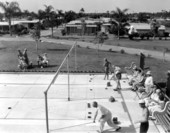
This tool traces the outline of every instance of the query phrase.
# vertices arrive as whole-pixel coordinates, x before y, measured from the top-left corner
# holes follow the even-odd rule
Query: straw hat
[[[170,70],[168,70],[167,73],[167,75],[170,75]]]
[[[145,102],[142,98],[141,101],[140,99],[138,103],[141,104],[145,104]]]
[[[151,75],[151,71],[147,71],[146,75]]]

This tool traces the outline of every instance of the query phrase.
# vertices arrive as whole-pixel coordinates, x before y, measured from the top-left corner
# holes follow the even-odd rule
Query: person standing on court
[[[99,104],[95,101],[94,101],[92,106],[97,109],[96,110],[96,111],[93,122],[95,123],[95,121],[99,111],[101,112],[101,116],[99,120],[100,124],[100,130],[97,132],[102,133],[104,128],[105,123],[106,121],[109,126],[114,128],[116,132],[117,131],[121,129],[121,127],[115,125],[112,120],[112,113],[109,111],[111,110],[109,110],[103,106]]]
[[[104,81],[106,78],[108,80],[109,79],[109,75],[111,64],[107,59],[108,58],[104,58],[104,66],[103,64],[105,73]]]
[[[145,67],[145,57],[144,53],[140,52],[140,67],[143,71]]]
[[[139,104],[142,109],[142,114],[141,119],[140,119],[134,123],[140,123],[140,129],[139,133],[147,133],[147,132],[149,128],[149,111],[147,107],[145,106],[145,102],[142,98],[142,100],[139,100]]]

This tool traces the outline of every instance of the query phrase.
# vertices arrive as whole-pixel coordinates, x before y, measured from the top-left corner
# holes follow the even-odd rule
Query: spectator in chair
[[[153,91],[149,97],[145,98],[144,99],[147,107],[150,106],[157,104],[159,101],[159,97],[161,93],[161,90],[156,88],[156,86]]]
[[[26,64],[29,65],[29,60],[27,52],[27,51],[26,47],[23,52],[23,55],[25,59]]]
[[[132,90],[136,91],[137,89],[138,91],[138,88],[143,86],[144,84],[145,77],[144,74],[141,69],[136,70],[138,71],[138,75],[137,76],[132,83]]]
[[[23,58],[23,54],[19,48],[18,50],[18,59],[19,59]]]
[[[147,71],[146,76],[146,78],[144,84],[146,90],[149,89],[152,89],[150,88],[154,85],[153,81],[153,78],[151,72],[152,71]],[[150,90],[148,90],[148,91],[149,91]]]
[[[43,57],[40,55],[38,55],[37,62],[39,67],[43,67],[42,60],[43,62]]]
[[[112,120],[112,113],[109,111],[111,110],[109,110],[103,106],[99,104],[95,101],[93,103],[93,107],[96,108],[96,111],[93,122],[95,123],[95,121],[99,111],[101,112],[101,116],[99,120],[100,124],[100,131],[97,132],[102,133],[104,128],[105,122],[106,124],[106,121],[109,126],[114,128],[116,132],[117,131],[121,129],[121,127],[115,125]]]
[[[136,65],[132,68],[133,72],[133,76],[132,74],[129,78],[129,85],[132,85],[135,80],[137,77],[140,71],[137,67]]]
[[[153,112],[156,111],[160,111],[164,109],[165,103],[164,99],[165,99],[163,94],[160,94],[159,97],[158,101],[153,104],[154,105],[149,105],[148,108],[151,116],[153,117]]]
[[[47,53],[44,53],[43,58],[43,65],[44,63],[47,67],[49,62],[48,60]]]

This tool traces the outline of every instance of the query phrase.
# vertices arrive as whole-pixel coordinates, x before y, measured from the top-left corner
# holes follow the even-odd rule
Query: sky
[[[163,10],[170,11],[170,0],[0,0],[2,2],[9,1],[7,2],[16,1],[19,3],[21,10],[27,10],[36,12],[40,9],[45,9],[44,5],[52,5],[57,11],[57,9],[61,10],[66,11],[72,10],[76,12],[79,12],[81,8],[84,8],[85,12],[88,13],[96,12],[100,13],[101,12],[112,11],[116,9],[116,7],[120,7],[118,8],[123,9],[128,8],[130,13],[137,12],[160,12]]]

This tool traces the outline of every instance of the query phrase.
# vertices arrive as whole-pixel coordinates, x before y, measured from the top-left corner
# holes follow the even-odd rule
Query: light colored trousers
[[[112,115],[109,111],[108,115],[107,113],[104,118],[100,119],[100,132],[102,132],[104,128],[105,123],[107,122],[107,124],[111,127],[115,128],[115,129],[119,127],[117,126],[113,123],[112,116]]]

